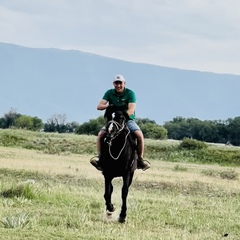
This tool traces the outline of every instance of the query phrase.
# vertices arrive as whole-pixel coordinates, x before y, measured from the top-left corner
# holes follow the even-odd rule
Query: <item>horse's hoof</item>
[[[114,212],[116,208],[112,203],[111,206],[108,208],[106,210],[107,215],[110,215],[114,213],[112,212]]]
[[[113,214],[116,208],[113,204],[111,211],[110,209],[109,211],[107,208],[106,212],[107,216],[109,216]]]
[[[106,213],[107,216],[111,216],[114,212],[115,211],[111,211],[107,210]]]
[[[121,223],[125,223],[126,222],[126,218],[124,218],[120,216],[119,215],[118,222]]]

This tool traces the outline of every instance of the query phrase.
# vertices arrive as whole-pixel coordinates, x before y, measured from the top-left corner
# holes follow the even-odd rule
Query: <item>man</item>
[[[130,131],[134,133],[137,139],[137,143],[138,167],[144,171],[150,168],[150,163],[143,159],[144,147],[144,139],[143,134],[141,130],[135,121],[136,96],[133,91],[125,87],[126,82],[123,76],[118,74],[113,78],[113,84],[114,88],[106,91],[102,99],[97,106],[97,110],[105,110],[109,106],[125,107],[127,113],[130,119],[126,123]],[[99,170],[102,171],[100,154],[101,146],[101,140],[104,136],[106,132],[105,128],[103,127],[98,134],[97,143],[98,158],[92,158],[90,161],[91,164]]]

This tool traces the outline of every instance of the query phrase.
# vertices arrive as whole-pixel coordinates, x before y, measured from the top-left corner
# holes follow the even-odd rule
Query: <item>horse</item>
[[[115,107],[108,107],[105,112],[104,116],[106,123],[106,134],[102,141],[101,146],[102,168],[102,173],[104,177],[105,183],[105,189],[104,196],[106,208],[106,213],[108,217],[112,217],[111,216],[115,210],[115,206],[111,203],[111,196],[113,192],[113,187],[112,180],[117,177],[122,177],[123,182],[121,195],[122,199],[122,203],[121,210],[119,215],[118,222],[123,223],[126,221],[127,211],[127,199],[129,188],[132,183],[134,172],[137,168],[137,164],[136,143],[135,138],[127,127],[126,124],[128,117],[127,113]]]

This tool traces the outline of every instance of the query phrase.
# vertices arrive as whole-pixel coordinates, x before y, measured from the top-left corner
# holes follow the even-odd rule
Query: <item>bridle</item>
[[[108,125],[107,129],[108,133],[112,133],[112,130],[115,129],[114,134],[108,137],[106,141],[109,147],[109,153],[112,159],[113,158],[114,160],[118,160],[118,159],[120,156],[125,147],[127,142],[127,138],[130,133],[130,131],[127,127],[126,129],[126,119],[123,115],[123,119],[124,118],[121,124],[118,122],[114,120],[115,116],[115,113],[112,113],[112,120],[109,121],[107,125]],[[127,131],[124,141],[124,142],[123,146],[119,152],[119,153],[116,158],[113,156],[111,151],[112,141],[118,137],[125,128]]]

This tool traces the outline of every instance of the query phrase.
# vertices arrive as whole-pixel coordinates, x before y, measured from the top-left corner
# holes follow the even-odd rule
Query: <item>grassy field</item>
[[[146,140],[146,150],[151,149],[151,152],[146,152],[147,156],[156,152],[150,160],[152,167],[145,172],[137,170],[128,196],[128,216],[126,224],[121,224],[116,221],[121,204],[121,178],[114,179],[114,186],[113,201],[117,208],[116,213],[111,220],[106,218],[103,194],[103,175],[89,164],[89,159],[95,152],[95,136],[86,136],[34,133],[23,131],[0,131],[0,194],[0,239],[80,239],[93,240],[110,239],[114,240],[131,239],[138,240],[153,239],[240,239],[240,168],[236,166],[215,163],[207,164],[194,163],[194,160],[186,162],[181,151],[178,156],[175,150],[177,142]],[[224,146],[217,146],[217,152],[221,151],[230,151]],[[167,155],[159,154],[158,148],[168,151]],[[230,150],[238,155],[239,148],[234,148]],[[169,149],[173,149],[173,159]],[[163,158],[170,155],[169,159]]]

